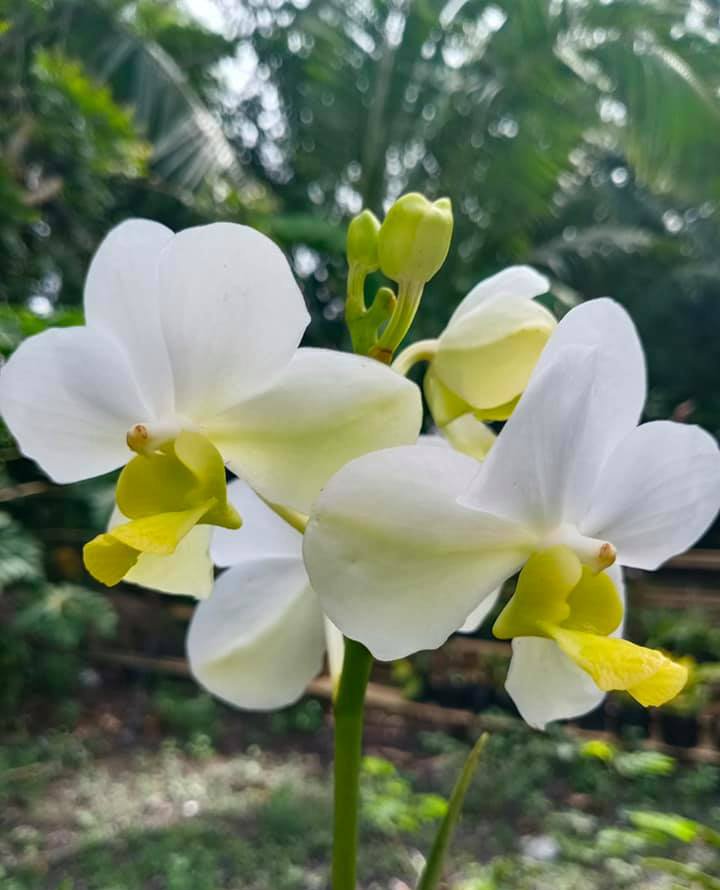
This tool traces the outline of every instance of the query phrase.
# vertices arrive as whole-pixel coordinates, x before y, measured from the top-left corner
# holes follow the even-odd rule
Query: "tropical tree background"
[[[252,221],[268,230],[289,249],[314,311],[313,342],[343,343],[341,296],[343,228],[362,205],[378,211],[401,192],[413,189],[452,196],[458,226],[451,261],[431,289],[418,324],[418,334],[436,330],[461,295],[478,279],[510,262],[531,261],[554,277],[556,309],[607,292],[629,305],[646,340],[655,390],[650,410],[661,416],[679,409],[716,431],[720,423],[712,342],[718,319],[714,289],[720,137],[720,24],[716,2],[535,0],[498,4],[475,0],[295,0],[196,0],[192,3],[106,0],[32,0],[5,6],[0,45],[2,80],[2,293],[9,304],[57,310],[78,305],[86,260],[110,223],[129,215],[152,215],[177,228],[217,217]]]
[[[554,284],[549,302],[559,315],[579,300],[609,294],[628,306],[646,345],[652,389],[647,416],[690,420],[719,434],[720,224],[720,4],[717,0],[27,0],[0,0],[0,351],[7,356],[23,338],[48,326],[81,322],[82,283],[89,258],[110,225],[130,216],[149,216],[177,229],[218,219],[251,223],[275,237],[290,256],[313,316],[307,342],[316,345],[349,346],[343,323],[344,232],[348,219],[366,205],[378,213],[407,189],[452,197],[457,230],[449,262],[427,290],[414,335],[435,335],[470,285],[510,263],[528,262],[547,272]],[[112,479],[57,489],[19,453],[3,431],[0,473],[0,653],[2,719],[12,721],[28,692],[64,691],[77,685],[88,640],[112,633],[115,617],[105,597],[89,586],[79,555],[81,543],[105,524],[112,500]]]

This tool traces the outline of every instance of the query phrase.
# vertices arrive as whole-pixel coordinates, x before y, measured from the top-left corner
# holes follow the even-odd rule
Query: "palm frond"
[[[163,179],[182,189],[193,190],[213,176],[227,176],[239,184],[242,175],[232,146],[226,137],[220,124],[194,89],[176,61],[161,47],[146,36],[138,33],[103,0],[82,3],[82,16],[94,19],[92,25],[88,22],[70,34],[70,44],[77,47],[83,60],[98,77],[111,85],[116,98],[134,107],[135,119],[153,146],[153,166]],[[98,33],[105,35],[104,39],[90,46],[85,35],[92,35],[96,42]],[[79,13],[78,5],[70,0],[69,6]]]

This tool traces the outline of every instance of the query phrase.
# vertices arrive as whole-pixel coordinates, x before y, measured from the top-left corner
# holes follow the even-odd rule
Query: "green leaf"
[[[460,818],[464,798],[475,772],[481,755],[490,737],[485,733],[478,740],[468,755],[460,775],[450,797],[447,813],[440,826],[436,836],[429,856],[419,882],[417,890],[433,890],[437,887],[441,877],[444,860],[456,826]]]
[[[641,860],[642,865],[647,868],[665,873],[689,881],[691,886],[700,887],[706,890],[720,890],[720,879],[711,876],[701,871],[697,865],[679,862],[661,857],[646,857]]]

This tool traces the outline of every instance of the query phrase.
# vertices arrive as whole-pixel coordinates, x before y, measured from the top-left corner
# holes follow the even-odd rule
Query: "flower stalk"
[[[364,701],[373,661],[371,654],[361,643],[346,638],[342,673],[334,706],[335,729],[334,796],[334,839],[332,859],[332,890],[355,890],[356,884],[359,796],[359,775],[362,752],[362,738],[364,718]]]
[[[433,339],[425,339],[412,344],[404,349],[394,360],[392,364],[392,368],[402,375],[407,376],[414,366],[422,362],[431,362],[437,351],[437,340]]]

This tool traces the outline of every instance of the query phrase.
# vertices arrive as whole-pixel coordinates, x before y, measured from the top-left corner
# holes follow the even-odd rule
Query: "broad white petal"
[[[548,530],[563,522],[578,522],[586,516],[597,477],[610,452],[634,427],[641,411],[645,384],[644,361],[635,330],[626,312],[612,301],[603,299],[586,303],[567,314],[553,334],[524,393],[484,463],[467,501],[482,509]]]
[[[609,455],[614,448],[640,421],[645,402],[647,389],[644,351],[635,326],[627,311],[618,303],[607,297],[588,301],[572,309],[559,323],[542,354],[530,382],[530,386],[567,346],[582,346],[597,349],[596,379],[593,391],[597,414],[603,418],[603,438],[605,454]]]
[[[367,452],[416,441],[422,418],[421,396],[417,386],[387,367],[373,360],[349,354],[317,349],[300,349],[276,385],[213,422],[208,433],[235,473],[246,480],[267,499],[306,513],[322,487],[333,474],[349,461]]]
[[[562,652],[554,641],[535,637],[523,637],[512,640],[513,653],[506,681],[505,687],[525,722],[534,728],[543,730],[549,722],[577,717],[594,709],[601,703],[605,695],[595,684],[589,675],[579,668]]]
[[[549,291],[549,281],[530,266],[512,266],[476,284],[457,307],[451,318],[448,327],[481,305],[487,307],[493,304],[530,300]]]
[[[154,408],[154,417],[163,418],[174,411],[174,393],[169,359],[161,327],[158,300],[158,259],[161,251],[173,237],[173,231],[151,220],[132,219],[113,228],[100,245],[89,267],[85,286],[84,303],[87,324],[117,339],[127,354],[139,386],[149,404]],[[137,422],[153,419],[138,417]]]
[[[479,464],[471,459],[444,447],[418,445],[378,451],[351,462],[332,478],[314,506],[304,538],[304,555],[308,572],[325,612],[346,636],[362,641],[378,659],[393,660],[423,649],[436,648],[464,623],[471,610],[519,567],[534,545],[525,532],[512,523],[461,506],[456,499],[465,491]]]
[[[126,432],[138,419],[148,416],[149,409],[139,393],[126,355],[115,341],[86,327],[51,329],[24,341],[0,371],[0,411],[24,455],[35,460],[55,482],[66,483],[103,474],[125,464],[132,454],[126,445]]]
[[[213,561],[220,567],[227,567],[248,559],[273,556],[283,556],[301,559],[302,537],[299,533],[270,509],[246,483],[240,480],[233,480],[228,487],[228,500],[237,510],[243,521],[243,526],[235,531],[216,527],[213,531],[211,551]]]
[[[289,363],[309,320],[303,299],[286,259],[275,243],[255,229],[231,223],[216,224],[188,229],[177,234],[160,254],[159,277],[161,319],[174,379],[177,411],[197,421],[209,417],[270,385]]]
[[[463,625],[459,628],[459,632],[464,633],[473,633],[479,629],[496,604],[502,588],[500,587],[485,598],[467,617]]]
[[[493,445],[466,499],[467,504],[484,511],[499,514],[542,531],[549,531],[563,521],[571,522],[575,514],[584,515],[584,508],[603,462],[601,417],[595,422],[592,404],[595,380],[596,352],[585,347],[567,347],[525,394]]]
[[[316,597],[310,588],[301,559],[272,557],[267,559],[248,560],[224,572],[217,580],[211,596],[199,604],[191,623],[187,640],[187,650],[191,669],[198,682],[214,695],[235,706],[256,710],[270,710],[291,704],[301,696],[307,685],[321,670],[325,648],[323,616]]]
[[[618,551],[618,561],[622,564],[645,569],[654,569],[671,557],[688,549],[710,526],[720,507],[720,451],[713,437],[698,427],[663,421],[641,425],[631,433],[610,456],[598,481],[591,512],[581,527],[584,533],[610,541]]]

